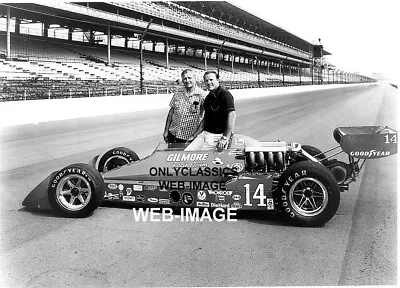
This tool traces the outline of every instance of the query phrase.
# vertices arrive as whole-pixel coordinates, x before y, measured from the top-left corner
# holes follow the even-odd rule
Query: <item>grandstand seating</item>
[[[135,1],[131,2],[110,2],[115,5],[140,12],[152,15],[175,22],[198,28],[202,30],[218,34],[223,34],[228,37],[259,45],[272,47],[282,52],[286,52],[303,57],[309,57],[306,53],[299,50],[293,47],[288,47],[288,46],[270,39],[262,35],[253,33],[227,23],[222,23],[216,19],[207,16],[190,10],[170,2]]]
[[[39,36],[11,34],[11,59],[6,59],[5,34],[0,32],[0,100],[30,99],[97,96],[112,95],[123,95],[139,93],[140,68],[139,64],[140,55],[137,50],[120,47],[112,47],[110,52],[111,62],[106,61],[108,57],[107,47],[103,45],[49,38]],[[179,82],[181,71],[186,68],[192,69],[200,82],[204,72],[204,59],[197,56],[185,56],[175,53],[169,53],[169,67],[167,67],[164,53],[146,50],[143,54],[143,75],[145,83],[145,93],[163,93],[173,90]],[[229,88],[239,88],[258,87],[258,81],[257,66],[246,63],[234,63],[234,69],[232,70],[231,62],[221,59],[219,65],[221,80],[224,85]],[[266,67],[260,66],[260,79],[262,87],[277,86],[282,85],[282,77],[279,73],[279,69],[270,67],[269,74]],[[298,83],[297,73],[285,76],[285,85],[291,85],[290,81]],[[217,70],[217,59],[207,59],[207,69]],[[306,77],[302,76],[303,83],[307,81]]]

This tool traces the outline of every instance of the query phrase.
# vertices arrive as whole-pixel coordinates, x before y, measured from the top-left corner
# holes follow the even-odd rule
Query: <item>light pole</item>
[[[301,85],[301,69],[300,71],[301,67],[300,69],[300,64],[298,64],[298,69],[299,83],[300,87]]]
[[[258,85],[259,89],[261,87],[260,78],[260,61],[259,57],[255,56],[257,63],[257,67],[258,81]]]
[[[144,38],[147,32],[149,27],[151,24],[153,20],[153,18],[151,18],[144,31],[141,35],[140,38],[139,46],[140,54],[140,87],[141,95],[143,95],[143,63],[143,42]]]
[[[219,57],[220,59],[219,54],[221,49],[225,43],[226,41],[226,39],[224,39],[224,40],[219,47],[217,51],[217,72],[219,76]]]

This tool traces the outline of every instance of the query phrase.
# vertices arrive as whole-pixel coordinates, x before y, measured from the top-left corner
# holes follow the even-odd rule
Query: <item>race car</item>
[[[236,134],[232,136],[226,149],[220,152],[215,150],[185,151],[184,145],[172,146],[161,142],[152,154],[142,159],[133,151],[124,147],[118,147],[96,156],[87,164],[83,163],[73,164],[52,173],[34,189],[24,200],[22,204],[28,208],[51,209],[65,217],[85,217],[91,215],[98,206],[105,202],[131,203],[135,206],[184,208],[256,210],[281,212],[296,225],[307,226],[322,226],[334,216],[340,204],[340,192],[346,191],[358,175],[366,160],[390,156],[397,153],[397,131],[386,126],[360,126],[358,127],[339,127],[334,130],[333,135],[339,145],[324,152],[312,146],[282,141],[258,141],[247,136]],[[348,163],[331,158],[339,153],[346,153],[349,159]],[[340,150],[329,157],[325,153]]]

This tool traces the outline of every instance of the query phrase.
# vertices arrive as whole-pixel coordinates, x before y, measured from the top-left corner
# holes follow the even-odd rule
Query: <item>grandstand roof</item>
[[[181,1],[177,2],[169,2],[202,14],[225,22],[230,24],[267,37],[271,39],[299,49],[303,51],[309,51],[312,44],[301,38],[250,13],[226,1]],[[120,35],[130,35],[133,33],[140,33],[145,28],[126,23],[120,22],[117,17],[106,19],[100,18],[95,14],[79,12],[75,12],[76,9],[64,9],[51,2],[45,4],[39,3],[14,3],[0,4],[0,14],[5,14],[5,6],[17,8],[19,17],[34,21],[58,24],[65,27],[78,27],[82,29],[92,29],[94,24],[97,30],[107,34],[107,25],[113,26],[113,33]],[[90,7],[95,7],[103,11],[111,13],[120,13],[124,9],[120,7],[115,8],[112,2],[90,2]],[[162,39],[158,30],[147,33],[149,37]],[[186,35],[180,34],[177,40],[187,40]],[[89,7],[89,3],[84,2],[74,3],[78,4]],[[125,13],[129,18],[131,13],[135,13],[128,9]],[[194,47],[202,41],[191,43]],[[274,55],[268,53],[268,56],[274,58]],[[329,55],[329,52],[324,51],[324,55]],[[175,33],[168,36],[176,37]],[[163,35],[168,34],[163,29]],[[240,49],[230,47],[231,50]],[[286,53],[276,52],[283,55]],[[151,29],[157,25],[152,25]]]
[[[226,1],[178,1],[180,2],[175,2],[177,5],[184,6],[190,9],[209,16],[248,30],[256,32],[269,38],[298,48],[304,51],[309,51],[311,43],[287,31],[264,20]],[[331,55],[330,53],[324,50],[324,55]]]

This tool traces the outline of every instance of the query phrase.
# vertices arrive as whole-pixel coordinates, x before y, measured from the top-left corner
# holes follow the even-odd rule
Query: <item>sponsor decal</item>
[[[141,185],[133,185],[133,190],[136,191],[143,191],[143,186]]]
[[[390,156],[390,151],[383,151],[371,150],[369,151],[352,151],[350,152],[350,156],[354,156],[355,157],[359,156],[371,158],[369,157],[381,157]]]
[[[216,197],[215,201],[218,202],[225,202],[225,196],[223,195],[215,195],[215,199]]]
[[[159,204],[164,204],[169,205],[170,204],[170,200],[168,199],[159,199]]]
[[[109,184],[108,183],[108,188],[112,190],[118,189],[117,188],[117,184],[113,183]]]
[[[221,158],[217,157],[212,161],[213,164],[218,165],[223,165],[224,164]]]
[[[174,154],[169,154],[166,159],[167,162],[187,162],[202,161],[206,161],[208,157],[208,153],[184,153],[180,154],[179,152],[178,154],[172,153]]]
[[[123,200],[126,201],[134,202],[135,200],[135,196],[123,196]]]
[[[119,193],[117,194],[111,193],[107,193],[104,197],[104,198],[111,199],[120,199],[120,195]]]
[[[235,201],[239,201],[241,199],[241,195],[236,194],[232,196],[232,199]]]
[[[136,198],[137,201],[142,202],[146,199],[145,198],[143,195],[137,195]]]
[[[185,192],[182,196],[182,200],[184,204],[189,205],[191,205],[193,202],[194,201],[193,196],[191,193]]]
[[[121,184],[119,184],[118,187],[118,189],[122,191],[124,188],[125,187]]]
[[[204,191],[198,191],[197,194],[197,198],[202,201],[204,201],[206,198],[206,192]]]
[[[232,166],[232,170],[237,171],[235,172],[239,172],[243,171],[244,167],[244,165],[240,163],[234,163]]]
[[[208,165],[208,163],[194,162],[174,162],[173,166],[174,168],[177,167],[191,168],[202,167],[207,167]]]
[[[156,190],[157,188],[157,186],[153,185],[146,185],[145,188],[145,190],[152,191]]]
[[[267,198],[267,210],[274,210],[274,203],[273,198]]]
[[[157,203],[158,201],[158,199],[156,198],[147,198],[147,201],[151,203]]]
[[[242,206],[240,203],[236,202],[235,202],[231,204],[231,208],[239,209],[243,207]]]
[[[132,188],[126,188],[126,191],[127,195],[131,195],[132,191]]]
[[[197,206],[200,207],[207,207],[208,208],[210,204],[209,202],[197,202]]]
[[[212,195],[217,195],[230,196],[233,192],[234,191],[220,190],[208,190],[208,193]]]
[[[229,208],[230,206],[230,204],[222,203],[211,203],[211,208]]]

